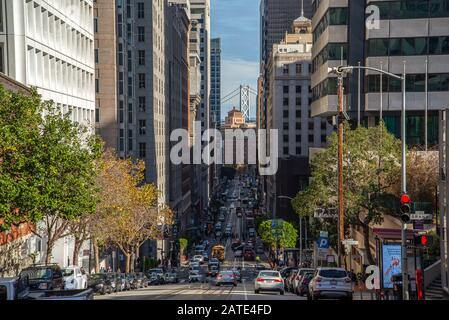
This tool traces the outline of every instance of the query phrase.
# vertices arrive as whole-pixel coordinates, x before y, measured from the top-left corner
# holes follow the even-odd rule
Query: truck
[[[221,245],[217,245],[212,248],[211,258],[216,258],[221,262],[223,262],[225,259],[225,247]]]
[[[0,301],[5,300],[93,300],[93,293],[92,289],[74,290],[49,290],[31,291],[30,289],[28,277],[13,277],[11,278],[0,278]]]

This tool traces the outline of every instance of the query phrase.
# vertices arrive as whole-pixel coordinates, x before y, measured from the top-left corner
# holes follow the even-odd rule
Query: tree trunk
[[[128,252],[124,252],[126,258],[126,262],[125,271],[126,273],[130,273],[131,261],[131,254]]]
[[[371,251],[370,240],[369,234],[370,228],[368,224],[364,224],[364,222],[362,225],[364,237],[364,241],[367,257],[368,261],[370,265],[374,265],[375,263],[375,261],[373,255]]]
[[[47,243],[46,253],[45,262],[46,265],[50,264],[52,256],[52,252],[54,245],[55,244],[53,240],[48,240]]]
[[[73,263],[71,263],[75,266],[78,266],[78,258],[80,250],[82,245],[82,241],[80,239],[76,238],[75,239],[74,248],[72,260],[73,260]]]
[[[99,248],[97,243],[94,239],[93,244],[94,251],[95,269],[95,273],[99,273],[100,271],[100,259]]]

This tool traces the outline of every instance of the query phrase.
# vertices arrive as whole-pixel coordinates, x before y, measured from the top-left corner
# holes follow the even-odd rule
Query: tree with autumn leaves
[[[172,211],[166,206],[157,204],[159,192],[153,184],[143,184],[145,167],[142,161],[131,159],[118,159],[113,152],[109,150],[104,153],[98,168],[97,182],[99,194],[95,220],[92,224],[92,234],[97,242],[114,245],[122,251],[126,258],[126,272],[130,272],[134,264],[133,260],[138,256],[139,250],[143,243],[149,239],[163,239],[163,225],[172,225]]]

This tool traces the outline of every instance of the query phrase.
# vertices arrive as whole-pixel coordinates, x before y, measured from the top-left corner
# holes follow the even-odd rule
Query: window
[[[129,103],[128,106],[128,123],[131,124],[133,123],[133,107],[132,103]]]
[[[301,94],[302,90],[302,87],[300,86],[296,86],[296,92],[297,94]]]
[[[146,158],[146,143],[139,143],[139,158]]]
[[[145,113],[146,111],[146,98],[145,96],[141,96],[140,98],[139,96],[139,112]]]
[[[309,122],[308,127],[309,130],[314,130],[314,123],[313,122]]]
[[[0,285],[0,301],[4,301],[8,300],[8,297],[7,290],[6,286],[2,285]]]
[[[283,112],[283,116],[284,118],[288,118],[289,116],[289,111],[288,110],[284,110]]]
[[[145,66],[145,50],[139,50],[138,53],[138,57],[139,65],[141,66]]]
[[[296,124],[296,130],[301,130],[301,124],[302,123],[298,122]]]
[[[95,110],[95,122],[98,123],[100,122],[100,110],[101,109],[97,108]]]
[[[301,155],[302,153],[301,147],[296,147],[296,153],[297,155]]]
[[[142,135],[146,135],[146,120],[139,120],[139,134]]]
[[[286,142],[286,144],[289,140],[289,136],[288,135],[284,135],[283,138],[283,142]]]
[[[99,63],[99,53],[98,49],[95,49],[94,51],[95,59],[95,63]]]
[[[139,26],[138,29],[138,42],[145,42],[145,28],[141,26]]]
[[[284,122],[283,125],[283,130],[288,130],[289,128],[289,123],[288,122]]]
[[[146,5],[142,2],[139,2],[137,7],[138,9],[138,19],[144,19],[145,17],[145,13],[144,15],[145,9],[144,11],[145,6],[143,5]]]
[[[302,64],[296,64],[296,73],[297,75],[301,75],[302,73]]]
[[[128,149],[131,153],[133,149],[133,130],[128,130]]]
[[[301,106],[302,102],[302,101],[301,97],[296,97],[296,102],[295,100],[296,106]]]
[[[99,83],[99,79],[95,79],[95,92],[98,93],[99,93],[100,88],[98,87],[100,86]]]
[[[143,73],[141,73],[137,76],[139,76],[139,88],[144,89],[146,86],[146,75]]]
[[[326,143],[327,138],[326,135],[321,135],[321,141],[322,143]]]
[[[284,155],[288,155],[289,153],[289,148],[288,147],[284,147],[283,149],[283,153]]]
[[[322,121],[321,126],[321,130],[327,130],[327,122],[326,121]]]
[[[284,98],[283,101],[283,106],[288,106],[289,104],[289,98]]]
[[[283,92],[284,94],[288,94],[289,92],[289,86],[283,86]]]
[[[301,140],[301,135],[296,135],[296,142],[301,142],[302,138]]]
[[[283,70],[283,74],[289,74],[289,66],[288,65],[284,65]]]
[[[124,103],[121,99],[121,101],[119,101],[119,122],[122,123],[124,122]]]
[[[313,143],[314,141],[314,136],[313,135],[309,135],[308,138],[309,143]]]
[[[296,110],[296,118],[301,118],[301,110]]]

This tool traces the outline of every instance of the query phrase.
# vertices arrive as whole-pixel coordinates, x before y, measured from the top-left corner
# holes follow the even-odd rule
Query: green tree
[[[268,246],[269,246],[271,255],[276,252],[276,249],[279,244],[279,249],[290,248],[296,247],[297,239],[298,235],[297,231],[292,224],[282,220],[280,220],[276,227],[273,228],[272,224],[272,220],[266,220],[260,224],[258,229],[258,233],[262,241]]]
[[[180,253],[180,262],[182,262],[182,256],[184,256],[185,251],[188,247],[188,239],[184,238],[181,238],[177,241],[179,241]]]
[[[359,226],[363,231],[365,243],[369,243],[369,227],[374,223],[382,223],[384,214],[397,215],[398,200],[394,190],[399,182],[401,162],[400,163],[401,142],[389,133],[383,123],[376,127],[351,129],[348,123],[345,123],[343,154],[344,194],[345,220],[348,226]],[[338,208],[338,174],[337,165],[338,145],[337,134],[335,133],[329,137],[329,147],[316,155],[311,164],[312,174],[311,184],[305,191],[298,194],[292,203],[297,213],[302,216],[311,216],[316,208]],[[368,245],[367,256],[370,263],[374,263],[374,257]]]

